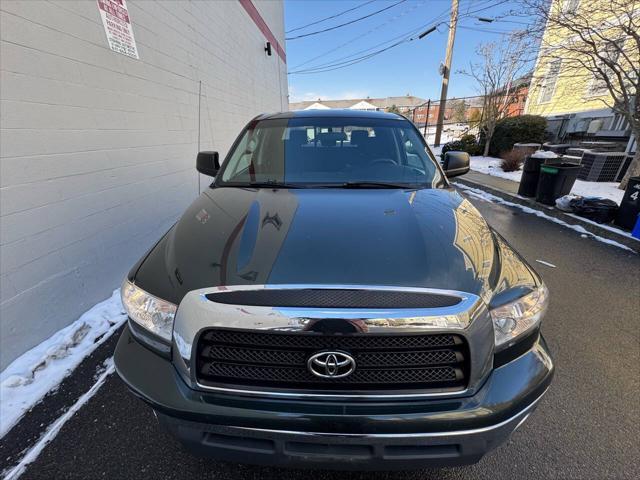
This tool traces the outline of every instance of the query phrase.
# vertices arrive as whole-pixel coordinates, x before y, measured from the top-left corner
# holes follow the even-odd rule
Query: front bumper
[[[473,396],[451,399],[428,399],[381,401],[278,400],[196,391],[186,385],[169,361],[157,355],[138,343],[126,328],[120,339],[115,354],[116,370],[131,390],[152,406],[161,422],[190,450],[224,460],[285,466],[367,470],[406,469],[428,466],[445,466],[475,463],[486,453],[504,441],[532,412],[551,382],[554,368],[543,338],[539,338],[531,349],[516,359],[494,370],[479,391]]]

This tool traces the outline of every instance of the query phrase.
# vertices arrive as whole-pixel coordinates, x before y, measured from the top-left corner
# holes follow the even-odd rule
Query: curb
[[[549,216],[557,218],[571,225],[577,225],[582,227],[588,232],[601,237],[612,240],[624,245],[633,250],[636,254],[640,254],[640,240],[615,232],[598,224],[564,212],[553,207],[542,205],[531,199],[525,198],[503,190],[466,179],[456,177],[455,181],[470,187],[477,188],[510,202],[528,207],[542,212]]]

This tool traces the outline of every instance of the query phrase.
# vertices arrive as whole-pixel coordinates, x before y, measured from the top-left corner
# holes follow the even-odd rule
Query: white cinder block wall
[[[135,59],[110,51],[95,0],[2,0],[0,32],[0,370],[22,353],[77,318],[83,312],[108,296],[119,284],[131,265],[166,231],[198,193],[198,178],[194,167],[200,126],[200,150],[216,149],[224,154],[243,125],[259,112],[287,110],[286,63],[273,48],[273,56],[264,55],[265,35],[243,5],[253,4],[280,45],[284,46],[283,4],[279,1],[162,1],[128,0],[127,4],[140,58]],[[202,97],[198,99],[198,83],[202,81]]]

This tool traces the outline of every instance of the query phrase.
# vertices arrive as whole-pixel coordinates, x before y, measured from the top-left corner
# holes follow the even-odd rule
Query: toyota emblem
[[[345,352],[335,351],[326,351],[317,353],[308,358],[307,365],[309,371],[314,375],[321,378],[333,379],[346,377],[352,373],[356,367],[356,363],[353,357]]]

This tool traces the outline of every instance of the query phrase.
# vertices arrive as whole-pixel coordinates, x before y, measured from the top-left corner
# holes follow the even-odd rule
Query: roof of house
[[[281,119],[302,118],[334,117],[343,118],[365,118],[378,119],[401,120],[406,121],[406,118],[398,114],[379,111],[371,111],[348,109],[320,109],[318,110],[301,110],[272,113],[266,113],[258,116],[253,120]]]
[[[363,108],[374,108],[387,109],[394,105],[398,107],[404,106],[413,107],[423,104],[428,100],[422,98],[409,95],[404,96],[396,96],[380,98],[360,98],[337,100],[327,100],[319,99],[310,101],[292,102],[288,105],[290,110],[296,110],[315,109],[325,107],[333,109],[343,109],[352,108],[356,109]],[[371,107],[366,106],[371,104]]]

